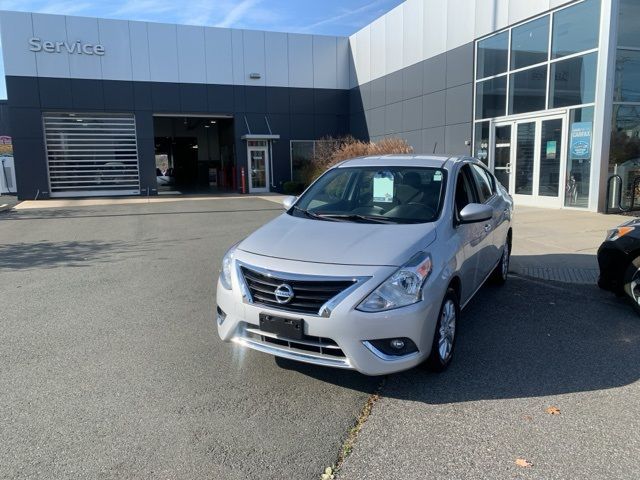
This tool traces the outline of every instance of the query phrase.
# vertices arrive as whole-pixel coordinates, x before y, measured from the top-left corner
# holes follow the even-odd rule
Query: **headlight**
[[[232,289],[232,276],[234,255],[236,248],[237,243],[229,249],[224,256],[222,260],[222,265],[220,273],[220,279],[221,283],[225,289],[230,290]]]
[[[432,262],[431,258],[428,254],[421,252],[415,256],[406,264],[400,268],[367,297],[356,309],[366,312],[378,312],[397,308],[410,305],[416,303],[421,299],[423,287],[432,270]]]
[[[607,234],[606,240],[614,241],[629,233],[636,228],[632,226],[621,226],[608,231]]]

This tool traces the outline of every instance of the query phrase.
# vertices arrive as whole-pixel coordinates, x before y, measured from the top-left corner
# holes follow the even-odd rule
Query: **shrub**
[[[327,137],[316,143],[315,154],[311,161],[301,172],[302,179],[306,185],[311,183],[329,168],[343,161],[357,157],[373,155],[402,154],[412,153],[413,149],[404,139],[396,138],[386,138],[378,142],[365,142],[358,140],[351,136],[339,138]]]

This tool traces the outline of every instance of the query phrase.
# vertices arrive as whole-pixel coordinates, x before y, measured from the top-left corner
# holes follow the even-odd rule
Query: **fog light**
[[[416,344],[410,339],[406,337],[402,337],[398,338],[393,338],[369,340],[364,342],[365,346],[374,353],[381,358],[388,357],[398,357],[414,353],[418,351]]]
[[[226,314],[218,305],[216,309],[217,311],[216,319],[218,325],[222,325],[226,318]]]

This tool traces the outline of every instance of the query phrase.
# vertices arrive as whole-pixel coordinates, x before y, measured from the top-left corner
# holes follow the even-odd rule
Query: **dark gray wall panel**
[[[238,112],[242,112],[246,111],[245,92],[245,87],[243,86],[233,85],[233,100],[234,102],[233,111]]]
[[[446,153],[450,155],[470,155],[471,151],[471,147],[464,142],[471,142],[471,123],[463,123],[465,124],[453,125],[449,125],[445,127],[445,139]]]
[[[421,62],[423,65],[423,94],[426,94],[442,90],[446,88],[446,54],[441,54]]]
[[[133,104],[134,106],[134,90],[132,82],[120,81],[104,81],[102,86],[104,95],[104,103],[105,109],[115,111],[130,111]]]
[[[422,128],[431,128],[445,125],[445,119],[446,91],[443,90],[422,96],[423,104],[423,121]]]
[[[42,137],[37,139],[14,136],[12,139],[15,162],[16,184],[18,191],[18,197],[21,199],[32,199],[39,195],[39,198],[47,198],[49,189],[48,182],[48,176],[45,151],[44,145]]]
[[[315,134],[314,119],[314,115],[310,114],[291,114],[291,139],[308,140],[313,140]]]
[[[448,125],[461,123],[470,121],[472,117],[472,84],[457,86],[446,90],[446,124]]]
[[[386,105],[386,81],[385,77],[381,77],[370,82],[370,108],[375,108],[380,107]]]
[[[402,131],[403,115],[402,102],[398,102],[385,106],[385,134],[394,134]]]
[[[135,112],[136,128],[136,133],[138,145],[138,154],[141,194],[145,195],[149,193],[154,195],[157,191],[157,181],[155,171],[156,167],[155,160],[155,148],[153,118],[151,112],[143,111]]]
[[[39,79],[40,105],[43,109],[52,108],[69,108],[72,104],[71,81],[70,79],[64,79],[53,78],[49,79]],[[9,97],[9,103],[12,104],[12,99]]]
[[[132,82],[133,86],[134,96],[134,110],[153,110],[153,104],[151,90],[151,85],[146,82]]]
[[[40,108],[15,108],[12,106],[9,107],[9,115],[11,123],[12,136],[23,138],[34,139],[42,141],[44,137],[43,131],[42,112]]]
[[[180,98],[180,111],[183,112],[204,113],[209,111],[207,97],[207,89],[206,85],[194,84],[179,84]]]
[[[367,83],[351,90],[350,93],[350,112],[354,112],[363,111],[367,109],[366,107],[370,105],[371,91],[371,84]]]
[[[287,142],[290,137],[290,116],[287,114],[277,114],[269,113],[267,116],[272,132],[281,136],[281,140],[278,141],[278,143]]]
[[[474,63],[473,54],[473,43],[469,43],[449,51],[446,54],[446,84],[447,88],[469,83],[473,81],[473,67]]]
[[[403,72],[404,71],[400,70],[385,76],[386,86],[386,105],[391,104],[396,102],[400,102],[403,98]]]
[[[311,89],[299,88],[301,89],[292,89],[290,92],[290,110],[292,114],[306,114],[314,112],[314,99],[313,90]]]
[[[422,130],[422,148],[425,154],[441,154],[445,153],[446,148],[445,141],[445,127],[436,127]]]
[[[37,78],[23,77],[14,77],[10,76],[6,78],[6,85],[8,98],[11,98],[11,104],[15,107],[40,107],[39,91]]]
[[[6,135],[11,136],[11,131],[9,119],[9,107],[7,101],[0,101],[0,135]]]
[[[212,113],[232,113],[234,110],[234,90],[233,86],[227,85],[208,85],[207,89],[208,111]]]
[[[349,120],[349,133],[354,136],[354,137],[365,141],[369,140],[369,134],[367,130],[367,125],[365,116],[364,112],[358,112],[350,115]]]
[[[249,86],[245,86],[245,112],[266,112],[266,89],[263,87]]]
[[[423,69],[422,62],[418,63],[403,69],[403,99],[410,99],[416,97],[421,96],[423,92]]]
[[[405,132],[422,129],[422,124],[423,106],[421,97],[416,97],[402,102],[402,119],[401,130]]]
[[[316,139],[325,137],[330,136],[335,136],[336,132],[340,131],[340,123],[336,115],[328,115],[316,114],[314,118],[314,134],[312,138]]]
[[[284,87],[275,87],[266,89],[266,109],[268,113],[287,114],[290,112],[290,100],[289,89]]]
[[[72,103],[73,108],[79,111],[86,110],[104,110],[105,107],[102,81],[96,80],[87,80],[71,79]]]
[[[343,112],[343,107],[341,104],[344,98],[340,95],[338,90],[322,89],[316,89],[313,91],[314,107],[313,111],[317,114],[333,114],[335,115]]]
[[[170,113],[179,112],[181,108],[180,101],[180,93],[179,84],[155,82],[151,84],[152,100],[152,104],[154,112],[165,112]]]
[[[385,106],[370,110],[366,112],[366,121],[369,134],[372,137],[377,136],[384,135],[385,131],[385,112],[386,108]]]

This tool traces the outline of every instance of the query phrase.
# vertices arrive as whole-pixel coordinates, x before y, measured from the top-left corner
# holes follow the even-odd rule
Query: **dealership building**
[[[640,3],[636,0],[408,0],[349,37],[340,37],[179,25],[18,12],[0,12],[0,25],[8,101],[0,109],[12,136],[18,194],[21,199],[121,195],[151,195],[180,192],[243,191],[249,193],[282,191],[288,182],[297,181],[320,140],[349,134],[366,141],[398,136],[407,140],[416,153],[472,154],[487,164],[520,204],[603,211],[607,204],[607,185],[611,183],[609,198],[631,203],[640,171]]]

